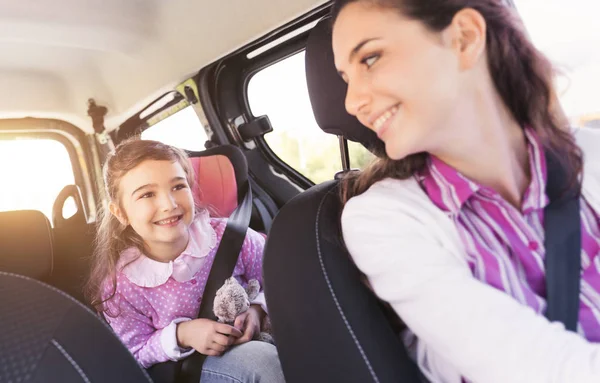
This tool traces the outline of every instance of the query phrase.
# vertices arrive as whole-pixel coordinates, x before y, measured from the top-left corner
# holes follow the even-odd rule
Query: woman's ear
[[[456,13],[448,30],[451,35],[452,47],[457,55],[459,62],[459,66],[461,70],[469,70],[476,66],[476,65],[484,55],[486,46],[486,35],[487,25],[483,16],[477,11],[471,8],[465,8]]]
[[[128,220],[126,215],[124,211],[115,203],[110,201],[109,206],[109,210],[112,215],[116,217],[123,226],[127,226],[128,224]]]

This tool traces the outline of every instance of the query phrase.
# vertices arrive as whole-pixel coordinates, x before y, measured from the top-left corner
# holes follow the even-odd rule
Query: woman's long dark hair
[[[470,8],[480,12],[487,24],[486,41],[489,70],[496,89],[502,100],[520,127],[530,126],[535,130],[546,152],[557,158],[568,176],[568,190],[579,188],[578,178],[582,170],[583,163],[582,154],[572,135],[567,128],[568,123],[558,103],[553,85],[555,71],[548,59],[535,48],[527,36],[523,25],[514,8],[508,6],[505,0],[336,0],[333,5],[332,18],[334,23],[341,10],[350,3],[361,1],[394,10],[410,19],[420,21],[431,31],[440,32],[450,25],[456,13],[465,8]],[[344,203],[352,197],[363,193],[376,182],[385,178],[407,179],[425,166],[427,155],[419,152],[397,161],[385,157],[377,160],[363,171],[349,173],[342,182],[341,191]]]

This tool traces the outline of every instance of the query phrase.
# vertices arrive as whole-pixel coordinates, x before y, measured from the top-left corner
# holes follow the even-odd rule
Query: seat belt
[[[564,187],[567,177],[565,170],[560,164],[558,160],[552,153],[546,152],[547,168],[547,178],[546,193],[551,201],[544,210],[545,247],[546,291],[547,308],[545,315],[552,322],[558,321],[563,323],[567,330],[576,332],[578,323],[580,299],[581,247],[580,194],[573,192],[563,193]]]
[[[198,318],[217,320],[213,310],[213,304],[217,290],[221,288],[226,280],[232,276],[236,265],[248,230],[252,212],[252,191],[249,181],[246,185],[246,192],[242,201],[231,214],[228,220],[213,262],[202,297]],[[183,361],[177,382],[186,383],[198,383],[200,379],[203,363],[206,356],[195,352]]]
[[[266,234],[268,234],[271,228],[272,224],[272,219],[270,214],[265,204],[258,198],[256,198],[253,202],[255,206]]]
[[[241,191],[246,190],[242,201],[231,214],[227,221],[225,229],[214,258],[201,301],[198,318],[216,320],[212,307],[217,290],[222,287],[226,279],[231,277],[238,260],[250,222],[252,210],[252,190],[248,181]],[[199,383],[203,364],[206,355],[195,352],[186,359],[176,362],[166,362],[157,364],[149,368],[148,371],[155,382],[160,383]]]

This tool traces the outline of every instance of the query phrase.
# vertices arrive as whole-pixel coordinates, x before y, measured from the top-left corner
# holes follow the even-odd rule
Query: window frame
[[[263,54],[258,56],[256,61],[245,71],[242,80],[243,107],[246,113],[252,118],[259,117],[253,115],[250,107],[248,95],[248,87],[250,82],[254,75],[269,67],[304,51],[310,30],[309,30],[285,42],[282,46],[278,46],[271,49]],[[256,138],[255,142],[259,150],[268,158],[275,163],[298,184],[306,189],[315,185],[315,183],[286,162],[277,155],[268,144],[263,136]]]
[[[143,139],[149,139],[143,137],[144,133],[149,130],[178,114],[189,108],[195,117],[200,130],[203,135],[206,136],[205,140],[201,143],[202,149],[192,149],[183,147],[168,143],[167,144],[179,147],[181,149],[188,151],[201,151],[206,150],[205,146],[207,142],[211,140],[204,128],[202,123],[198,117],[194,109],[193,105],[187,104],[187,105],[179,108],[173,111],[153,124],[151,125],[145,124],[143,129],[139,129],[138,135]],[[160,140],[158,141],[165,142]],[[165,132],[167,131],[163,129]]]
[[[270,61],[265,60],[259,63],[245,79],[244,86],[244,106],[254,118],[259,117],[253,115],[251,110],[248,91],[250,82],[255,75],[268,68],[305,51],[306,47],[306,43],[311,30],[309,30],[300,35],[302,39],[289,46],[288,49],[283,49],[273,56],[276,60]],[[335,136],[322,131],[323,136],[327,136],[337,141],[337,155],[340,167],[339,172],[344,171],[344,161],[347,161],[351,166],[350,159],[350,153],[347,140],[340,141],[340,136]],[[302,177],[306,179],[310,186],[314,186],[315,182],[306,175],[301,172],[282,159],[273,150],[266,141],[264,137],[259,137],[257,144],[262,150],[268,150],[273,153],[273,156]],[[274,131],[278,128],[273,127]],[[332,174],[332,180],[334,175]]]
[[[183,101],[184,97],[179,92],[172,90],[162,94],[125,121],[116,129],[110,132],[112,140],[116,144],[130,137],[141,134],[141,132],[150,127],[147,121],[152,118]],[[141,116],[145,111],[167,96],[173,93],[175,98],[163,106],[143,118]]]
[[[247,97],[247,86],[249,79],[255,72],[305,48],[310,29],[286,40],[249,59],[248,54],[275,42],[329,14],[331,3],[325,3],[224,57],[203,68],[195,78],[198,85],[199,97],[208,122],[214,132],[225,139],[221,144],[232,144],[241,147],[248,160],[250,178],[267,191],[278,206],[282,206],[302,191],[311,187],[315,184],[279,158],[271,149],[261,136],[244,143],[238,132],[238,127],[254,118],[249,108]]]
[[[30,118],[24,119],[0,119],[0,140],[28,139],[33,140],[45,139],[59,142],[67,151],[71,164],[75,184],[80,190],[85,214],[89,222],[96,221],[96,205],[99,200],[99,192],[95,177],[93,156],[86,134],[80,129],[65,121]],[[35,153],[30,154],[35,157]]]
[[[251,150],[256,148],[277,173],[283,174],[291,183],[303,190],[308,189],[316,184],[277,156],[262,137],[258,137],[249,143],[243,141],[237,132],[237,127],[243,123],[257,118],[251,112],[248,99],[248,83],[253,76],[260,71],[305,49],[308,37],[312,29],[307,30],[278,44],[249,59],[248,54],[260,48],[271,44],[277,40],[326,16],[330,13],[331,3],[326,3],[282,26],[214,63],[202,69],[197,77],[199,86],[200,98],[210,124],[214,130],[222,130],[229,142]],[[296,194],[297,190],[293,188],[288,190],[287,194],[283,199],[288,200]]]

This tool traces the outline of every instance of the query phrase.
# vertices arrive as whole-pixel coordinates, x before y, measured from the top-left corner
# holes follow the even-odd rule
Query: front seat
[[[316,186],[304,192],[284,206],[274,221],[265,250],[264,269],[266,295],[275,338],[287,383],[304,382],[420,382],[418,369],[409,357],[383,305],[361,281],[362,275],[353,263],[343,243],[340,227],[341,204],[338,191],[338,182],[334,180]],[[333,62],[331,42],[330,19],[323,19],[315,26],[308,40],[306,50],[306,71],[309,92],[316,120],[323,130],[361,143],[377,155],[384,154],[384,145],[374,134],[345,112],[344,105],[346,86],[337,74]]]
[[[45,383],[90,383],[99,382],[124,383],[151,382],[149,377],[126,348],[107,325],[89,310],[73,298],[58,290],[45,284],[21,275],[0,272],[0,306],[2,310],[0,317],[0,382]],[[15,257],[23,256],[17,250],[10,254]]]

